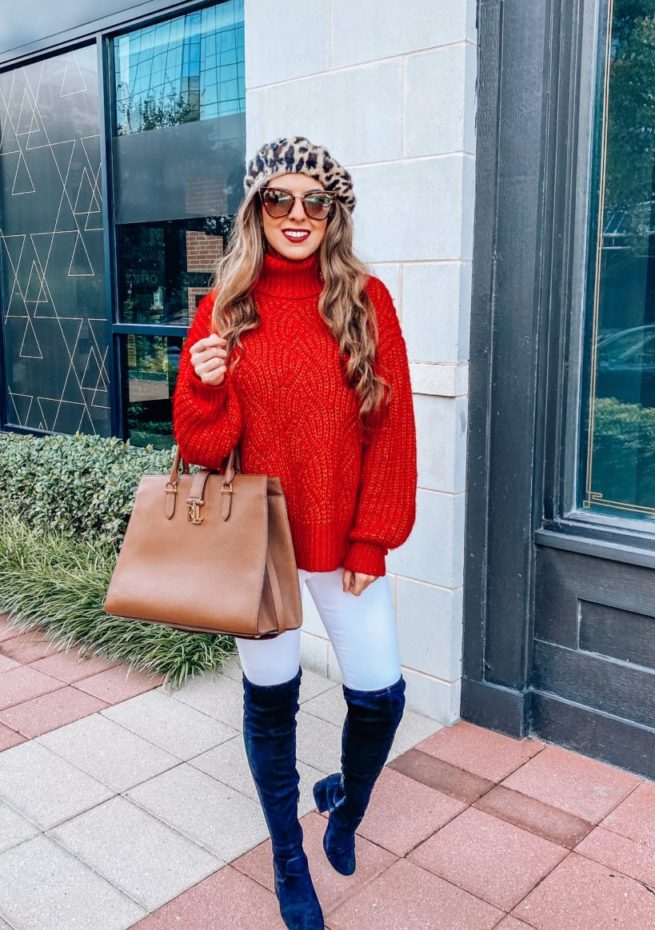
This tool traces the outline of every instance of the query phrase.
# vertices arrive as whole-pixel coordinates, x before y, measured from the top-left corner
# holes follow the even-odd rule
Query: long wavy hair
[[[337,198],[319,249],[320,268],[324,284],[318,303],[319,314],[333,335],[338,345],[348,384],[355,389],[360,404],[359,413],[366,435],[366,427],[386,398],[387,404],[392,392],[392,386],[373,369],[378,341],[378,326],[374,308],[364,288],[370,269],[352,252],[353,228],[351,213]],[[267,245],[261,219],[262,205],[257,191],[270,179],[265,177],[253,185],[240,205],[233,223],[226,251],[215,268],[211,285],[215,295],[211,329],[226,338],[229,370],[234,370],[244,349],[241,336],[261,323],[252,290],[262,268]]]

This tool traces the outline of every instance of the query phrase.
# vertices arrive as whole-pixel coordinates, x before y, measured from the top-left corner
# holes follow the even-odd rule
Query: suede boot
[[[272,841],[275,889],[283,921],[290,930],[324,930],[323,914],[309,871],[307,858],[303,848],[303,831],[298,819],[299,777],[296,765],[296,717],[302,668],[294,678],[281,684],[264,686],[254,684],[243,675],[244,697],[244,743],[249,764]]]
[[[351,875],[355,870],[355,832],[363,818],[375,783],[386,761],[404,710],[406,684],[402,675],[392,686],[372,691],[361,691],[341,686],[348,706],[342,733],[342,771],[323,778],[314,785],[313,794],[319,812],[329,811],[328,823],[323,840],[323,846],[328,859],[334,868],[343,875]]]

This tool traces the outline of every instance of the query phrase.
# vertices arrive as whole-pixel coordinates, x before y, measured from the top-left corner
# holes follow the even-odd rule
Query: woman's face
[[[271,217],[260,203],[264,234],[269,244],[285,257],[298,260],[306,258],[319,247],[325,235],[328,220],[314,220],[306,215],[301,200],[297,197],[289,214],[280,218]],[[285,174],[276,174],[267,182],[266,187],[279,187],[299,196],[310,190],[325,190],[324,186],[319,180],[302,173],[294,172]],[[308,233],[304,237],[295,239],[285,234],[294,231]]]

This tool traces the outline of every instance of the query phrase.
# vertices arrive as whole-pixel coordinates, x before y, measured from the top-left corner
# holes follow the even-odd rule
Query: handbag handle
[[[237,442],[226,457],[227,463],[224,473],[227,478],[228,485],[232,480],[237,470],[241,472],[241,467],[239,443]],[[179,474],[179,467],[181,462],[183,472],[189,473],[189,464],[183,460],[179,447],[180,446],[176,444],[174,458],[168,483],[175,487]]]

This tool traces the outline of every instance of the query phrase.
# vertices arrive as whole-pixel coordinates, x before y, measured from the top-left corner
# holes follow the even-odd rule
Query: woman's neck
[[[264,254],[264,262],[255,286],[255,290],[278,297],[299,298],[314,296],[320,294],[323,288],[323,283],[320,270],[319,248],[303,259],[292,259],[288,258],[269,245]]]

